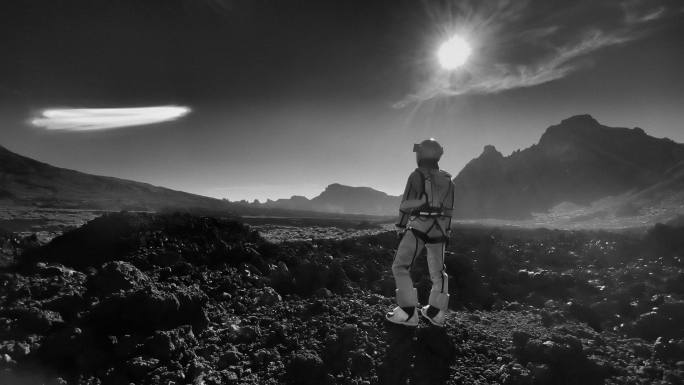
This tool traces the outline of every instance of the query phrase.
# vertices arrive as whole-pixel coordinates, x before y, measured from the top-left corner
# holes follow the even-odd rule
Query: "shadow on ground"
[[[387,350],[380,371],[380,384],[411,384],[422,385],[446,383],[449,378],[449,367],[454,362],[456,352],[451,338],[444,328],[432,326],[414,328],[385,323]]]

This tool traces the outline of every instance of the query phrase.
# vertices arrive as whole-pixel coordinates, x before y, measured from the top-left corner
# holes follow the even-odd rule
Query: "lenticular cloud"
[[[41,112],[40,116],[35,118],[31,121],[32,125],[50,130],[83,131],[92,131],[153,124],[176,120],[184,116],[190,112],[190,108],[183,106],[155,106],[153,107],[119,108],[89,108],[67,109],[47,109]]]

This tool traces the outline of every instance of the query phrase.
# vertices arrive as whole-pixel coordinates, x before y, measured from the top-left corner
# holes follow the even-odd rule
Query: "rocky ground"
[[[446,260],[453,310],[444,329],[423,322],[415,329],[385,324],[382,314],[391,307],[394,284],[389,270],[397,241],[393,232],[376,232],[358,237],[273,243],[265,240],[255,229],[236,222],[205,217],[121,213],[102,216],[41,246],[33,239],[0,234],[3,258],[8,262],[0,274],[0,384],[281,384],[653,384],[680,384],[684,382],[684,275],[684,230],[660,225],[643,236],[588,232],[464,229],[454,231]],[[412,271],[423,303],[430,287],[423,256]]]
[[[265,240],[273,243],[324,240],[331,240],[362,237],[370,235],[374,235],[393,230],[394,224],[383,224],[382,225],[351,227],[325,226],[276,225],[254,225],[250,227],[258,231]]]
[[[87,222],[103,214],[105,211],[99,210],[61,209],[49,208],[14,206],[0,206],[0,229],[11,231],[15,234],[24,237],[31,236],[41,242],[46,242],[50,240],[64,232],[81,226]]]

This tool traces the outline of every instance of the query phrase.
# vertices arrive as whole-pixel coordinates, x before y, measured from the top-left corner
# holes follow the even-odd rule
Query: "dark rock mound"
[[[240,257],[244,254],[244,243],[260,241],[259,235],[238,222],[214,218],[193,216],[188,214],[154,214],[121,212],[101,216],[81,227],[59,236],[43,247],[27,252],[22,258],[22,264],[31,264],[37,261],[56,262],[79,269],[90,266],[97,266],[113,260],[134,261],[142,265],[168,265],[184,259],[197,264],[219,263]],[[154,249],[154,253],[144,253],[140,248]]]
[[[185,324],[191,324],[200,330],[204,328],[208,322],[203,307],[207,300],[206,295],[190,287],[178,287],[173,290],[160,290],[154,287],[146,287],[132,292],[114,294],[95,305],[89,315],[89,322],[96,328],[105,332],[148,332],[156,330],[167,330]]]

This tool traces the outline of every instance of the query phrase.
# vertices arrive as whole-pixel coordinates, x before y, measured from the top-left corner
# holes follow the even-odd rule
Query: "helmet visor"
[[[419,151],[421,146],[419,145],[421,144],[414,144],[413,147],[413,152],[417,152]]]

